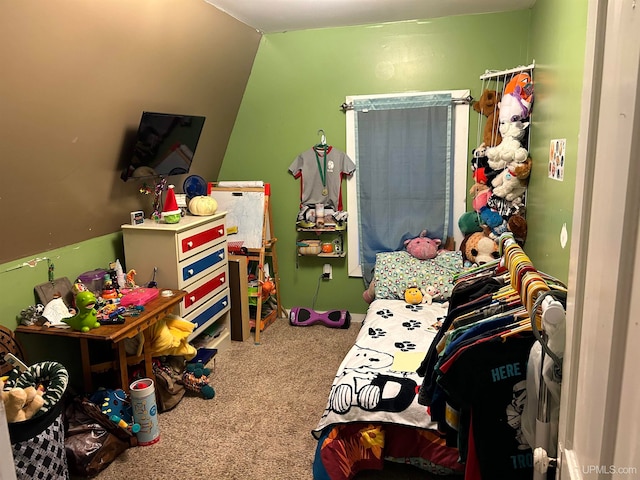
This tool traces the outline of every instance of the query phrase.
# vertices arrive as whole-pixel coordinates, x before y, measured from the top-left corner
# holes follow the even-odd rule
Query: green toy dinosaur
[[[101,326],[97,319],[97,312],[94,307],[96,302],[96,297],[92,292],[87,290],[78,293],[75,298],[76,307],[78,310],[78,314],[62,320],[66,323],[74,330],[78,331],[87,332],[91,329],[100,327]]]

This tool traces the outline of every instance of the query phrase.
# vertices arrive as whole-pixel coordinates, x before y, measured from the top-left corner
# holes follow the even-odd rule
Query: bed
[[[343,359],[332,384],[325,410],[312,434],[318,441],[314,463],[314,480],[349,480],[362,470],[382,469],[385,461],[408,463],[432,473],[441,475],[462,474],[465,467],[458,462],[458,451],[455,445],[449,445],[427,413],[426,408],[417,402],[417,391],[423,380],[415,372],[432,342],[440,322],[447,314],[447,303],[453,284],[453,275],[462,269],[462,259],[459,252],[447,252],[431,260],[424,261],[415,259],[403,251],[377,254],[374,274],[376,299],[370,304],[355,343]],[[438,293],[431,304],[410,305],[400,298],[404,289],[415,284],[421,287],[437,285]]]

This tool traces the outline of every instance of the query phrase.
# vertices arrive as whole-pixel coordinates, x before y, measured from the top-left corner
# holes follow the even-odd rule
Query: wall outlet
[[[331,280],[332,278],[332,266],[329,264],[324,264],[323,269],[323,277],[326,279]]]

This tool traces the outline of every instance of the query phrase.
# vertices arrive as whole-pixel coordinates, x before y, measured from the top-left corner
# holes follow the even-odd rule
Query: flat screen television
[[[125,181],[130,178],[161,177],[184,174],[189,172],[196,149],[205,121],[205,117],[201,116],[160,113],[144,111],[142,114],[131,158],[121,177]]]

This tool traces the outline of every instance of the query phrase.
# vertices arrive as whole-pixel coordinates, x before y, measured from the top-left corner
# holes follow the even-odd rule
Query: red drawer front
[[[215,290],[226,282],[226,272],[222,272],[212,279],[187,294],[184,298],[184,307],[189,309],[189,307],[203,298],[211,292]]]
[[[225,228],[224,223],[213,228],[204,231],[189,237],[184,238],[181,243],[181,247],[183,252],[187,252],[207,243],[217,239],[223,237],[225,232]]]

